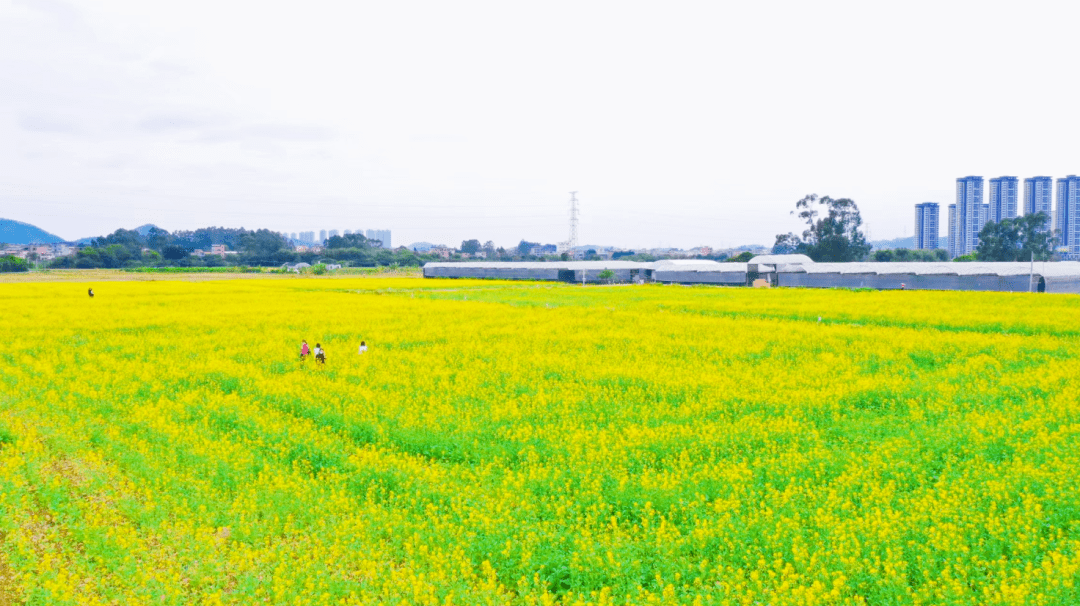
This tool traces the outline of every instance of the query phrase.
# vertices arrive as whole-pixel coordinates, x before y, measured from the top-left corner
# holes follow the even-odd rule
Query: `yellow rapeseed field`
[[[868,604],[1080,604],[1080,297],[1024,294],[721,289],[651,285],[612,287],[360,278],[113,282],[93,284],[70,282],[0,284],[0,604]],[[326,349],[326,365],[298,359],[301,338]]]

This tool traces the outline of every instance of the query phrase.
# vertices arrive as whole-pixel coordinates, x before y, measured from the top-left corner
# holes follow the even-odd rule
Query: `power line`
[[[576,198],[576,191],[571,192],[570,209],[570,232],[567,249],[574,249],[578,244],[578,202]]]

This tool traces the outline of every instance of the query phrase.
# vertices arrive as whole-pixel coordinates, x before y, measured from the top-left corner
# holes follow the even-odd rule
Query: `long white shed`
[[[574,282],[598,282],[600,273],[606,270],[613,271],[616,281],[629,282],[639,278],[646,281],[652,281],[653,264],[628,261],[554,261],[552,262],[432,262],[425,264],[423,269],[424,277],[433,278],[464,278],[522,280],[540,280]]]
[[[1038,262],[1034,264],[1022,262],[867,262],[863,263],[819,263],[796,265],[779,265],[776,270],[779,286],[827,288],[831,287],[891,289],[964,290],[1018,292],[1034,291],[1080,293],[1080,262]]]

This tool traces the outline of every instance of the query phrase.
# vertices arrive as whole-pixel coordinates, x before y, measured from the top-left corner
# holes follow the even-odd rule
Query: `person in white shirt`
[[[321,364],[325,364],[325,353],[318,342],[314,349],[315,359],[317,363]]]
[[[360,355],[364,354],[367,350],[366,342],[365,341],[361,341],[361,343],[359,347],[358,355]]]

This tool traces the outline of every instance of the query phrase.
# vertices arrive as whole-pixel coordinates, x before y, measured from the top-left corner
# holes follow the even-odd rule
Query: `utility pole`
[[[578,244],[578,215],[579,211],[578,206],[578,202],[576,198],[576,191],[570,192],[571,196],[570,205],[570,229],[569,238],[567,244],[568,249],[573,250]]]

